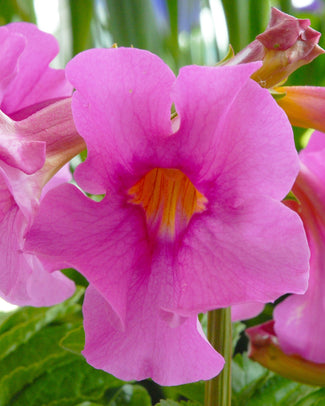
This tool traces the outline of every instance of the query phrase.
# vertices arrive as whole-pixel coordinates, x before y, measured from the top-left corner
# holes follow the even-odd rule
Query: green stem
[[[225,359],[225,365],[222,371],[218,376],[211,380],[206,382],[205,391],[205,406],[231,406],[231,364],[232,354],[231,325],[231,310],[231,308],[219,309],[208,312],[208,339],[211,344]]]

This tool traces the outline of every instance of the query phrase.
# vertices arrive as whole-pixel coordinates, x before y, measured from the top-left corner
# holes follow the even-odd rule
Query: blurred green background
[[[285,12],[300,18],[309,18],[314,29],[323,32],[325,20],[325,0],[0,0],[0,24],[22,20],[37,23],[41,29],[52,33],[59,39],[61,52],[55,63],[62,68],[73,55],[85,49],[93,47],[110,47],[115,43],[119,46],[132,46],[149,50],[159,55],[176,73],[180,66],[187,64],[198,64],[213,65],[226,55],[230,42],[236,53],[254,39],[256,35],[264,30],[268,22],[271,6],[275,6]],[[305,84],[324,85],[324,70],[325,58],[321,57],[311,64],[298,70],[289,80],[289,84]],[[325,46],[323,37],[319,45]]]

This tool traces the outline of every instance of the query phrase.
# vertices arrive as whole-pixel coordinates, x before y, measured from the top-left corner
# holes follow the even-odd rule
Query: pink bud
[[[325,51],[317,45],[321,34],[310,27],[310,19],[298,19],[283,12],[273,7],[271,11],[271,17],[267,29],[256,37],[256,39],[231,59],[228,63],[230,65],[255,61],[262,60],[263,64],[261,68],[252,75],[252,78],[258,82],[263,87],[270,88],[283,81],[293,72],[301,66],[309,63]]]

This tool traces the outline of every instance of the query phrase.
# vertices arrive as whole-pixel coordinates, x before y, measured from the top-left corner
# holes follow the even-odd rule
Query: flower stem
[[[223,309],[219,309],[208,312],[208,339],[211,344],[225,359],[225,365],[221,373],[216,377],[211,380],[206,382],[205,387],[205,406],[231,406],[231,367],[232,351],[231,328],[232,330],[231,321],[231,308],[225,308]]]

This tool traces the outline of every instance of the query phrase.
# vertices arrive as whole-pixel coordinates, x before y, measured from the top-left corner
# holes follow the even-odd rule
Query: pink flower
[[[52,36],[39,31],[35,25],[24,23],[14,23],[0,29],[0,108],[0,256],[1,260],[0,277],[0,293],[3,298],[14,304],[39,306],[52,305],[69,297],[74,292],[74,284],[59,272],[49,273],[35,255],[28,254],[23,251],[25,235],[32,223],[38,209],[42,188],[59,169],[84,147],[83,141],[75,129],[71,113],[71,100],[54,101],[71,95],[72,91],[71,85],[66,81],[64,71],[51,69],[47,66],[59,50],[56,41]]]
[[[209,379],[221,370],[224,362],[204,338],[197,321],[197,314],[211,309],[254,300],[263,302],[274,299],[286,292],[305,292],[307,277],[308,251],[303,228],[298,216],[280,202],[291,188],[299,167],[290,126],[284,114],[267,91],[248,78],[260,63],[217,68],[190,66],[182,68],[177,79],[159,58],[143,50],[119,48],[90,50],[79,55],[67,65],[67,76],[76,89],[72,104],[76,127],[87,143],[88,155],[87,161],[76,168],[75,177],[81,187],[92,194],[106,194],[101,202],[92,201],[73,185],[64,185],[47,194],[41,204],[39,213],[28,235],[27,248],[55,268],[71,266],[79,270],[90,282],[84,302],[84,322],[86,337],[85,356],[88,362],[125,380],[151,378],[163,385],[174,385],[201,379]],[[174,101],[178,117],[171,121],[170,114]]]
[[[293,72],[300,67],[309,63],[325,51],[318,44],[321,34],[310,27],[310,19],[298,19],[275,8],[272,8],[270,21],[265,31],[257,36],[255,40],[233,57],[227,64],[231,65],[256,61],[263,61],[263,65],[257,71],[253,73],[252,78],[258,82],[262,87],[271,88],[283,81]]]
[[[0,41],[1,45],[0,56],[0,110],[13,119],[19,119],[24,118],[41,107],[60,98],[71,96],[71,86],[65,78],[65,74],[64,70],[58,70],[50,68],[49,64],[57,54],[59,50],[58,44],[55,38],[51,35],[41,31],[34,25],[29,23],[22,22],[18,23],[12,23],[0,28]],[[21,111],[27,109],[24,113]]]
[[[300,154],[301,168],[292,191],[300,202],[291,202],[290,206],[298,212],[303,221],[311,253],[310,264],[310,274],[308,290],[304,295],[292,295],[279,304],[274,310],[275,330],[281,347],[287,354],[297,354],[310,361],[321,363],[325,363],[325,348],[324,344],[325,326],[324,318],[325,306],[325,188],[324,184],[325,174],[325,135],[315,131],[308,145]]]
[[[74,128],[70,107],[70,99],[54,103],[24,120],[15,122],[2,114],[0,122],[0,127],[7,139],[13,139],[19,150],[20,155],[14,155],[14,148],[5,156],[13,159],[0,159],[0,256],[1,260],[0,277],[0,294],[5,300],[18,305],[48,306],[60,302],[74,293],[74,284],[58,271],[51,274],[47,271],[35,255],[28,254],[23,251],[25,236],[33,221],[38,208],[43,186],[50,187],[52,183],[68,181],[71,177],[66,172],[47,183],[62,165],[83,149],[83,141]],[[31,173],[24,171],[23,164],[29,163],[32,165],[43,157],[41,168]],[[33,143],[47,149],[45,154],[37,155],[33,162]]]

